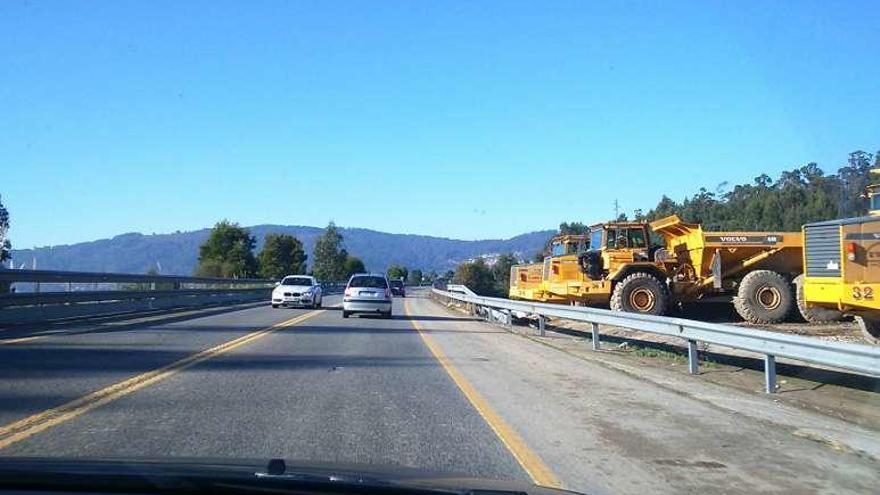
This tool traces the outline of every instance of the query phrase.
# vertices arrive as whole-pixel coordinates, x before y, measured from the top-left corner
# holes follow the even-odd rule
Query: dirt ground
[[[814,325],[805,322],[798,315],[792,315],[786,323],[772,325],[754,325],[744,322],[735,311],[732,304],[723,302],[704,302],[685,305],[680,308],[676,308],[672,316],[710,322],[731,324],[739,326],[752,327],[776,332],[815,337],[827,341],[858,343],[867,344],[854,321],[850,317],[839,323]]]

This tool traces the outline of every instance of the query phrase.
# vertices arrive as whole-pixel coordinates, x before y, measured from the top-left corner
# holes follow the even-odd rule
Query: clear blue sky
[[[206,2],[56,2],[0,1],[0,195],[12,215],[12,243],[19,248],[90,240],[133,231],[148,233],[201,228],[225,217],[246,225],[265,223],[324,225],[333,218],[339,225],[470,239],[508,236],[556,226],[562,220],[598,221],[610,218],[615,197],[625,211],[653,206],[663,193],[678,200],[705,185],[742,182],[816,160],[826,171],[838,169],[850,151],[880,149],[880,2],[853,2],[430,2],[426,1]]]

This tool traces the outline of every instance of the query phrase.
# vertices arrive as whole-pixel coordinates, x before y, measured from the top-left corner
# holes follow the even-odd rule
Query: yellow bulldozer
[[[880,184],[868,185],[865,195],[869,202],[869,214],[865,216],[812,223],[802,227],[805,244],[803,263],[806,272],[796,280],[798,303],[805,318],[813,322],[822,322],[845,314],[854,316],[865,338],[875,344],[880,344]],[[880,169],[872,169],[872,174],[880,174]]]
[[[754,323],[775,323],[785,320],[796,303],[791,280],[801,273],[802,239],[800,232],[705,232],[699,224],[686,223],[675,215],[652,222],[609,222],[591,226],[589,236],[557,236],[551,242],[551,252],[541,264],[512,266],[509,298],[581,305],[607,305],[616,310],[659,315],[665,314],[671,304],[731,296],[737,312],[747,321]],[[664,239],[664,246],[651,245],[652,233]]]

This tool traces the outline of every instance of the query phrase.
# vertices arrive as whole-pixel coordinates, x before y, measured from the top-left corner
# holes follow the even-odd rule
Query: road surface
[[[721,490],[727,493],[782,492],[872,492],[878,481],[877,432],[861,434],[864,450],[834,445],[790,427],[801,422],[819,429],[852,431],[845,422],[789,409],[775,409],[771,398],[745,397],[745,408],[770,408],[777,416],[756,417],[713,403],[711,394],[725,395],[720,387],[698,398],[565,353],[448,310],[425,298],[394,299],[395,318],[341,318],[338,296],[326,297],[324,310],[274,309],[264,306],[132,327],[103,326],[0,336],[0,456],[153,457],[179,456],[266,457],[413,467],[492,478],[534,481],[594,493],[698,493]]]

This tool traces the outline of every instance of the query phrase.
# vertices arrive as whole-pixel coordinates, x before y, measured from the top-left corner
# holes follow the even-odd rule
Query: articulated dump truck
[[[511,268],[510,298],[580,305],[608,305],[614,310],[664,315],[671,304],[731,296],[737,312],[747,321],[755,323],[776,323],[785,320],[796,304],[792,280],[801,273],[803,246],[801,232],[705,232],[699,224],[686,223],[674,215],[651,223],[637,222],[611,222],[591,226],[589,236],[557,236],[551,242],[551,255],[545,258],[543,264],[518,265]],[[665,246],[651,246],[651,232],[664,239]]]
[[[797,301],[807,321],[822,322],[839,318],[843,314],[854,316],[866,340],[874,344],[880,344],[880,184],[873,184],[868,186],[865,196],[869,201],[869,212],[867,216],[819,222],[805,225],[802,230],[805,241],[804,259],[805,273],[796,280]],[[880,174],[880,169],[872,169],[872,174]]]

